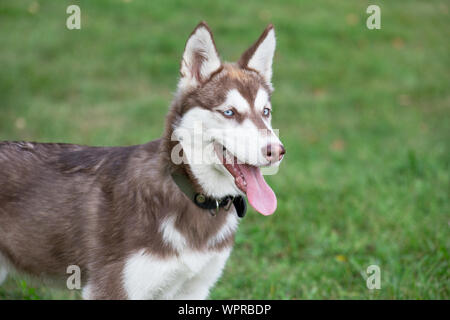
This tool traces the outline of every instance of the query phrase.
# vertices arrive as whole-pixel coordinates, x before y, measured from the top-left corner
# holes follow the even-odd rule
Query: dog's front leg
[[[2,257],[2,256],[0,252],[0,285],[6,280],[8,273],[7,265],[6,264],[6,259]]]
[[[6,278],[8,273],[6,267],[4,267],[0,265],[0,285],[4,282]]]
[[[174,294],[179,291],[179,286],[185,281],[186,277],[181,271],[179,261],[175,256],[165,258],[154,255],[142,250],[128,257],[122,272],[122,279],[127,299],[138,300],[173,299]]]
[[[82,298],[85,300],[124,300],[128,298],[126,291],[123,285],[122,277],[120,276],[120,272],[121,268],[117,267],[110,267],[106,266],[105,268],[100,268],[90,274],[87,283],[83,286],[82,293]]]
[[[197,275],[190,279],[186,281],[180,289],[179,293],[175,295],[174,299],[181,300],[204,300],[209,296],[209,291],[221,275],[223,269],[231,251],[231,248],[227,248],[217,254],[217,256],[208,263]]]

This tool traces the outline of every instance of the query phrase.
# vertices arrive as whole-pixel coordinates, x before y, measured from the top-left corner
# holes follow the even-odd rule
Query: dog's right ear
[[[272,83],[271,82],[272,72],[272,65],[276,44],[275,33],[273,24],[269,24],[259,38],[248,50],[244,52],[240,59],[238,63],[242,68],[247,68],[255,70],[262,75],[268,84]]]
[[[221,67],[221,62],[216,48],[211,30],[205,22],[200,22],[191,34],[187,41],[182,60],[180,70],[181,78],[179,84],[179,88],[183,88],[197,86],[205,81],[216,71]]]

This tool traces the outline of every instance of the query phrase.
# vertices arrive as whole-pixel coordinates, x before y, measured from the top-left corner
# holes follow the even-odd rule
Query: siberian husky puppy
[[[95,147],[67,144],[23,142],[0,142],[0,281],[5,279],[7,271],[12,270],[38,277],[63,279],[70,265],[79,268],[83,299],[205,299],[219,277],[230,254],[237,226],[246,209],[245,196],[256,211],[268,216],[275,211],[277,203],[275,195],[262,176],[260,167],[277,167],[286,152],[271,126],[272,62],[275,49],[275,33],[272,25],[268,26],[257,41],[243,54],[237,63],[223,63],[219,57],[210,28],[203,21],[194,30],[187,41],[181,63],[178,87],[166,121],[165,131],[161,138],[142,145],[119,147]]]

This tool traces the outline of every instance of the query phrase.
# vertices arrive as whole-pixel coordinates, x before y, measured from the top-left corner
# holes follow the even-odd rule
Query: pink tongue
[[[276,210],[277,204],[277,199],[272,189],[268,186],[263,177],[261,173],[260,169],[254,166],[250,166],[245,164],[238,164],[239,167],[247,183],[247,195],[249,202],[255,210],[259,212],[264,215],[270,215]]]

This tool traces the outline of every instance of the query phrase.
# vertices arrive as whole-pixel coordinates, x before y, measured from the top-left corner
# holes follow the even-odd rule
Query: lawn
[[[449,198],[450,84],[449,1],[335,1],[331,0],[285,1],[148,1],[144,0],[48,1],[21,0],[0,2],[0,140],[25,140],[113,146],[143,143],[161,136],[167,109],[177,82],[179,63],[187,36],[199,21],[206,20],[214,31],[217,46],[224,60],[234,61],[259,35],[269,22],[275,23],[278,44],[274,64],[273,126],[278,129],[288,152],[277,175],[266,177],[278,196],[278,210],[273,216],[265,217],[251,210],[241,222],[233,252],[222,277],[212,292],[211,299],[449,299],[450,202]],[[0,289],[0,299],[76,299],[80,293],[53,289],[29,283],[27,279],[9,278]],[[81,8],[81,30],[68,30],[65,26],[68,4],[78,4]],[[370,3],[381,6],[381,30],[368,30],[366,8]],[[381,271],[381,290],[369,290],[366,285],[366,268],[377,264]]]

